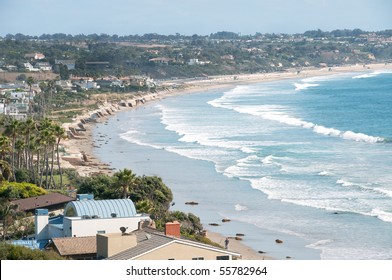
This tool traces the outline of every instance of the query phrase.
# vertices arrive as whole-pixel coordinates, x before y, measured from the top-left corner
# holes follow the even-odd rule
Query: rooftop
[[[92,254],[96,254],[97,250],[96,243],[96,236],[88,236],[86,237],[73,237],[57,238],[53,238],[52,241],[54,245],[58,251],[60,255],[64,256],[79,255]]]
[[[132,217],[137,215],[136,209],[134,203],[129,199],[122,199],[100,200],[95,200],[91,199],[87,200],[73,201],[68,203],[64,211],[66,217],[78,217],[89,216],[91,217],[96,216],[100,218],[104,218],[119,217],[117,218],[126,217]]]
[[[52,206],[69,202],[74,200],[74,198],[64,195],[57,193],[49,193],[49,194],[23,199],[16,200],[11,203],[18,205],[19,210],[22,211],[26,211],[33,210],[39,208],[44,208]]]
[[[217,251],[224,253],[229,253],[232,255],[240,256],[240,253],[233,252],[213,246],[184,238],[178,238],[165,235],[161,232],[155,229],[148,227],[135,231],[130,234],[135,234],[137,238],[137,246],[134,247],[107,258],[107,260],[126,260],[133,259],[137,257],[164,246],[174,242],[186,244],[190,246],[201,247],[212,250]]]

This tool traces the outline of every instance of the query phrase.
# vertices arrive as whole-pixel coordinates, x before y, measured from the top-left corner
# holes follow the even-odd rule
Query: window
[[[204,257],[195,257],[193,258],[191,259],[193,260],[204,260]]]
[[[226,256],[218,256],[217,255],[216,260],[230,260],[230,258],[227,254]]]
[[[104,230],[99,230],[98,229],[97,234],[104,234],[107,232]]]
[[[65,216],[68,217],[75,217],[76,215],[75,209],[73,207],[69,207],[66,211]]]

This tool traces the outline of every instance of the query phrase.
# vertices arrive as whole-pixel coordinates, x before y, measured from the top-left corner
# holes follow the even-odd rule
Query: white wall
[[[120,227],[128,227],[127,232],[130,232],[138,229],[138,225],[139,221],[147,219],[145,216],[134,216],[136,217],[114,218],[106,218],[88,219],[84,219],[68,217],[64,217],[64,237],[70,237],[77,236],[75,237],[88,236],[95,236],[99,231],[103,231],[106,233],[120,233]]]

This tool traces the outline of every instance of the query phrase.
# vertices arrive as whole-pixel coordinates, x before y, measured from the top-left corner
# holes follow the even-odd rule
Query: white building
[[[48,63],[50,62],[38,62],[35,64],[35,68],[36,68],[42,71],[52,71],[52,66]]]
[[[24,65],[25,69],[31,72],[38,72],[39,70],[39,69],[34,67],[29,63],[24,63]]]
[[[120,228],[123,227],[129,231],[138,230],[139,222],[149,220],[149,215],[136,214],[136,209],[131,199],[94,200],[92,195],[79,195],[79,200],[70,202],[66,206],[64,210],[64,215],[49,219],[49,214],[47,209],[37,209],[35,214],[36,226],[36,240],[46,240],[57,237],[73,237],[94,236],[98,234],[115,233],[120,232]]]
[[[192,65],[190,66],[194,65],[198,65],[199,64],[199,60],[196,58],[191,58],[193,59],[189,59],[188,65]]]

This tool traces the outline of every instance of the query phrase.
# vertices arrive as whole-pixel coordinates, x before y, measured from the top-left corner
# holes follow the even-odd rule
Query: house
[[[69,80],[58,80],[60,81],[56,81],[55,84],[56,86],[60,86],[63,90],[71,90],[73,87],[73,85],[71,81]]]
[[[6,65],[5,68],[10,71],[17,71],[18,67],[15,65]]]
[[[48,63],[50,62],[37,62],[34,66],[35,68],[40,70],[43,71],[52,71],[52,66]]]
[[[27,59],[36,60],[41,60],[45,58],[45,55],[41,53],[28,53],[27,55],[26,53],[24,57]]]
[[[176,222],[166,223],[164,233],[150,227],[142,227],[132,232],[128,233],[97,234],[97,257],[112,260],[229,260],[242,258],[240,254],[235,252],[205,244],[181,237],[180,232],[180,223]]]
[[[199,60],[195,58],[191,59],[189,59],[188,65],[192,66],[193,65],[198,65],[199,64]]]
[[[45,207],[50,211],[54,211],[58,210],[63,209],[68,202],[75,200],[76,199],[59,193],[49,193],[49,194],[23,199],[15,200],[11,203],[18,205],[18,210],[28,212],[33,212],[37,209]]]
[[[170,58],[160,57],[155,58],[149,59],[149,62],[154,62],[152,63],[163,65],[168,65],[169,63],[170,62],[174,60]]]
[[[26,70],[32,72],[38,72],[39,70],[39,69],[34,67],[28,62],[23,64]]]
[[[21,113],[18,108],[12,105],[10,105],[5,108],[5,115],[7,115],[11,117],[11,118],[16,120],[23,121],[27,119],[27,114],[25,113]]]
[[[64,214],[49,219],[48,209],[35,209],[35,240],[48,240],[59,237],[75,237],[94,236],[98,233],[111,233],[118,232],[120,227],[126,227],[131,230],[137,229],[140,221],[149,220],[149,216],[137,213],[133,201],[128,199],[94,200],[93,195],[77,195],[77,200],[68,202],[64,210]]]
[[[66,66],[67,70],[74,70],[75,68],[75,60],[65,60],[55,59],[55,70],[58,71],[59,71],[60,67],[59,66],[61,65]]]
[[[95,82],[92,80],[80,80],[82,81],[74,82],[75,85],[80,87],[82,90],[99,89],[100,87],[97,82]]]
[[[156,86],[156,82],[152,79],[148,77],[144,76],[133,76],[129,78],[129,83],[131,86],[142,87],[154,87]]]

